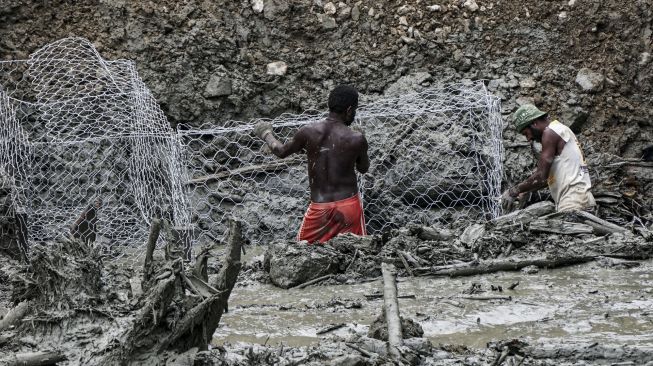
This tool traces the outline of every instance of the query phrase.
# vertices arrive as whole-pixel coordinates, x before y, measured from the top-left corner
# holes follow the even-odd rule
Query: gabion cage
[[[363,130],[368,140],[371,165],[368,173],[360,177],[359,184],[369,233],[380,232],[414,222],[425,224],[451,224],[459,220],[489,219],[498,216],[503,152],[501,136],[502,126],[499,100],[488,93],[481,81],[432,89],[419,93],[383,99],[359,108],[356,122]],[[227,215],[233,215],[246,222],[247,237],[258,242],[294,237],[310,199],[305,156],[297,155],[281,160],[266,152],[262,141],[253,136],[253,126],[258,120],[248,124],[230,122],[222,127],[192,128],[181,124],[179,133],[187,163],[193,222],[197,224],[199,241],[212,240],[226,229],[224,221]],[[283,115],[271,121],[275,134],[283,141],[288,141],[300,126],[324,119],[325,113],[307,112],[300,115]]]
[[[227,122],[221,127],[192,128],[181,124],[175,134],[152,96],[139,77],[131,60],[104,61],[89,41],[71,37],[51,44],[35,52],[28,60],[0,61],[0,160],[2,221],[15,220],[27,242],[44,242],[72,234],[71,227],[92,212],[97,216],[93,224],[95,244],[108,248],[123,247],[113,254],[135,253],[145,243],[152,217],[162,218],[179,227],[193,227],[194,244],[219,241],[226,231],[226,219],[231,215],[243,221],[247,237],[257,244],[295,236],[309,201],[306,159],[302,154],[279,160],[265,150],[263,142],[252,134],[255,123]],[[370,171],[358,179],[369,233],[377,233],[409,223],[442,224],[497,217],[502,159],[500,101],[488,93],[481,81],[431,89],[420,93],[382,99],[359,108],[356,124],[364,130],[369,143]],[[283,115],[271,121],[277,136],[286,141],[303,125],[321,120],[325,113],[309,111],[299,115]]]
[[[178,158],[180,154],[178,140],[155,100],[137,74],[134,64],[128,60],[109,61],[103,60],[89,41],[78,38],[68,38],[48,45],[31,55],[28,60],[0,62],[0,168],[12,179],[11,202],[14,216],[25,221],[28,242],[42,242],[73,234],[71,228],[78,218],[93,221],[95,241],[98,245],[135,247],[146,242],[151,218],[160,217],[180,226],[188,225],[189,211],[182,183],[183,171]],[[98,207],[92,208],[97,200]]]

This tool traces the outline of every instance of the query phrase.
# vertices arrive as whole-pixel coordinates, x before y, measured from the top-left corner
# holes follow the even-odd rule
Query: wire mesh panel
[[[39,243],[63,236],[76,235],[107,248],[122,247],[112,253],[119,255],[134,252],[145,243],[151,218],[158,217],[184,227],[194,223],[197,243],[218,241],[224,233],[228,215],[244,220],[246,236],[257,242],[294,237],[310,199],[305,156],[299,155],[279,160],[268,152],[262,141],[252,135],[255,120],[248,123],[228,122],[221,127],[192,128],[182,125],[173,133],[157,103],[138,76],[132,61],[105,61],[87,40],[71,38],[52,43],[34,53],[28,60],[0,62],[0,172],[3,179],[0,193],[2,222],[12,220],[21,233],[11,235]],[[415,222],[428,224],[497,217],[502,155],[499,100],[488,94],[482,82],[448,86],[393,98],[385,98],[359,108],[357,124],[364,130],[370,146],[371,168],[359,181],[369,232],[373,233]],[[325,113],[311,111],[298,115],[283,115],[271,121],[278,137],[286,142],[301,126],[324,119]]]
[[[12,205],[25,211],[29,242],[40,242],[54,239],[59,236],[77,236],[107,248],[125,246],[134,247],[146,243],[150,218],[161,217],[177,225],[188,225],[189,216],[182,184],[178,138],[173,132],[153,97],[138,76],[133,63],[125,60],[107,61],[101,58],[90,42],[77,38],[68,38],[45,46],[23,61],[0,62],[0,81],[4,82],[4,97],[0,102],[0,130],[2,141],[0,154],[12,157],[1,161],[2,167],[14,180],[14,197]],[[112,253],[121,255],[128,251],[117,250]],[[12,148],[17,143],[20,149]]]
[[[363,129],[369,143],[370,171],[359,179],[368,231],[374,233],[401,226],[410,222],[450,224],[460,220],[488,219],[499,215],[498,198],[500,188],[502,153],[500,108],[498,99],[489,95],[482,82],[433,89],[421,93],[383,99],[359,108],[357,124]],[[247,223],[248,238],[260,242],[294,237],[310,199],[305,157],[301,155],[279,160],[267,151],[262,141],[254,136],[252,130],[257,120],[247,124],[230,123],[223,127],[194,129],[182,125],[179,131],[187,163],[193,215],[192,221],[197,223],[199,241],[212,240],[225,230],[224,220],[227,215],[234,215]],[[321,120],[326,115],[315,112],[307,112],[300,115],[283,115],[270,121],[279,140],[286,141],[303,125]]]

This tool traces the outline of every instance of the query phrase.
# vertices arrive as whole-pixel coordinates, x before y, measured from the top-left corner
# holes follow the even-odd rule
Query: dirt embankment
[[[582,139],[587,149],[635,157],[652,138],[651,90],[652,86],[651,37],[653,5],[649,1],[579,0],[549,2],[473,1],[346,1],[342,2],[266,0],[221,2],[191,1],[130,2],[117,0],[71,2],[49,2],[6,0],[0,11],[0,59],[23,58],[48,42],[71,35],[89,38],[104,57],[134,59],[146,84],[151,88],[173,124],[181,121],[195,123],[211,122],[218,124],[228,119],[267,116],[324,107],[325,96],[335,83],[352,83],[368,96],[383,93],[401,77],[423,71],[431,74],[410,87],[424,87],[437,80],[486,79],[490,90],[502,96],[504,114],[513,111],[517,103],[529,99],[566,121],[582,126]],[[283,75],[266,74],[268,63],[283,61],[288,67]],[[512,133],[506,134],[508,142],[516,138]]]

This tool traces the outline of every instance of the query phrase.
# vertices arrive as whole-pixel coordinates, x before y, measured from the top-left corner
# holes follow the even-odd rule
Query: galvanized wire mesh
[[[383,99],[359,108],[357,123],[364,130],[369,143],[371,166],[368,173],[360,177],[359,184],[363,199],[368,232],[375,233],[404,225],[411,222],[451,224],[455,222],[496,217],[499,213],[498,201],[502,164],[501,120],[499,100],[488,93],[481,81],[432,89],[419,93]],[[246,222],[247,237],[258,242],[294,237],[309,201],[305,156],[301,155],[281,160],[264,151],[263,142],[251,133],[257,120],[247,124],[232,122],[218,128],[209,126],[197,129],[182,125],[179,131],[188,168],[190,195],[192,199],[192,221],[197,223],[199,241],[211,240],[225,231],[224,220],[227,215],[233,215]],[[320,120],[326,116],[322,113],[310,111],[300,115],[283,115],[271,121],[275,134],[283,141],[288,141],[300,126]]]
[[[96,244],[107,248],[123,246],[135,247],[146,242],[151,217],[162,217],[178,225],[187,224],[189,217],[181,182],[182,170],[180,164],[177,138],[155,100],[138,76],[133,63],[125,60],[109,61],[102,59],[89,41],[77,38],[69,38],[48,45],[31,55],[28,60],[0,62],[0,78],[3,88],[0,93],[0,166],[12,180],[11,206],[26,222],[29,242],[44,242],[62,236],[76,235],[88,240],[91,234],[88,226],[71,233],[71,227],[85,211],[87,218],[95,216],[91,225]],[[92,208],[98,198],[102,202],[100,207]]]
[[[133,63],[126,60],[104,61],[88,41],[71,37],[46,46],[26,60],[0,62],[0,164],[4,221],[20,221],[29,242],[43,242],[73,234],[70,228],[84,212],[93,212],[97,217],[92,225],[96,243],[118,256],[137,252],[146,241],[151,218],[160,217],[179,227],[194,226],[195,244],[220,240],[226,229],[226,218],[231,215],[244,221],[247,238],[260,243],[295,236],[309,200],[305,155],[280,160],[263,150],[263,142],[251,133],[257,120],[246,123],[231,121],[220,127],[193,128],[182,124],[174,134],[150,92],[138,76]],[[357,124],[365,131],[370,147],[371,169],[359,179],[369,233],[380,232],[412,222],[445,224],[497,216],[502,161],[501,120],[498,99],[489,95],[481,81],[432,89],[420,93],[382,99],[359,108]],[[276,135],[287,141],[300,126],[321,120],[325,115],[321,112],[309,111],[299,115],[284,115],[272,120]],[[99,198],[102,205],[93,208]]]

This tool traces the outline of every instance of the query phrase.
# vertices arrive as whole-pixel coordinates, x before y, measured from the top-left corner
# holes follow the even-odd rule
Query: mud
[[[435,4],[416,1],[370,1],[346,2],[265,0],[226,2],[187,1],[129,2],[117,0],[50,3],[8,0],[0,8],[0,59],[22,59],[46,43],[71,35],[89,38],[107,59],[134,59],[146,84],[151,88],[173,126],[179,123],[226,125],[226,120],[276,116],[283,112],[297,113],[312,108],[323,109],[328,91],[337,83],[351,83],[361,89],[364,104],[382,95],[395,95],[451,81],[483,79],[491,92],[501,97],[505,118],[521,103],[534,102],[577,131],[589,164],[600,217],[628,229],[625,234],[554,234],[541,228],[560,228],[563,222],[579,224],[577,218],[558,218],[532,225],[541,215],[484,224],[461,219],[446,227],[407,226],[362,240],[344,235],[331,243],[323,263],[339,262],[325,273],[320,266],[294,273],[308,252],[296,247],[284,263],[282,250],[275,252],[291,286],[329,274],[333,275],[304,289],[282,290],[273,285],[263,251],[250,247],[227,312],[207,351],[192,349],[164,353],[151,360],[133,358],[132,364],[244,365],[259,364],[370,365],[389,364],[384,342],[367,337],[368,325],[380,314],[380,300],[376,300],[380,262],[392,262],[400,271],[399,294],[416,296],[400,300],[402,315],[418,322],[425,337],[406,339],[405,359],[412,363],[450,365],[524,364],[529,365],[651,364],[651,261],[631,261],[651,258],[653,235],[653,176],[650,163],[639,161],[653,137],[651,106],[651,25],[653,9],[649,1],[442,1]],[[119,337],[133,324],[138,308],[140,267],[106,261],[95,254],[52,244],[44,251],[36,270],[0,253],[0,313],[3,317],[23,299],[31,302],[27,315],[17,324],[0,331],[0,361],[29,352],[51,350],[67,356],[67,364],[94,364],[104,352],[120,350]],[[561,269],[525,268],[523,272],[498,272],[470,277],[443,278],[435,275],[441,266],[460,266],[500,259],[517,261],[532,258],[589,258],[589,263]],[[528,146],[505,121],[505,188],[524,178],[535,162]],[[19,258],[12,213],[3,212],[1,247],[14,258]],[[225,264],[211,261],[208,270],[212,280]],[[317,337],[316,332],[340,323],[346,326]],[[270,72],[268,64],[281,61],[287,65]],[[175,311],[161,324],[175,324]],[[532,198],[532,203],[548,199],[545,193]],[[213,248],[210,255],[221,256],[223,248]],[[49,256],[48,248],[61,250]]]
[[[449,229],[412,226],[372,237],[339,236],[322,247],[284,243],[269,247],[249,247],[226,313],[213,337],[210,351],[187,348],[160,353],[155,362],[147,352],[121,359],[123,364],[170,362],[194,362],[232,365],[282,363],[384,364],[390,362],[384,342],[368,336],[384,338],[374,321],[381,313],[380,262],[393,262],[399,269],[400,311],[406,322],[407,343],[403,350],[404,363],[483,364],[502,356],[535,365],[574,363],[585,358],[588,362],[649,361],[653,327],[648,309],[653,305],[649,302],[652,263],[632,260],[653,258],[653,243],[630,231],[603,236],[592,234],[568,235],[538,231],[534,223],[543,218],[533,213],[549,212],[551,204],[540,204],[502,220]],[[143,294],[136,285],[140,280],[139,267],[128,267],[131,262],[104,264],[99,254],[75,242],[60,242],[39,250],[44,256],[35,256],[31,268],[5,258],[0,272],[11,284],[10,297],[2,297],[2,308],[9,310],[21,301],[29,301],[29,311],[19,322],[0,332],[2,359],[35,351],[54,350],[68,358],[68,364],[98,364],[102,353],[125,349],[118,345],[132,332],[133,322],[143,315]],[[471,277],[441,278],[438,269],[479,264],[499,258],[516,262],[537,256],[548,258],[583,258],[591,263],[559,269],[525,268],[521,271],[482,274]],[[192,299],[192,288],[185,288],[186,294],[155,318],[173,328]],[[214,283],[224,263],[212,260],[208,266],[209,282]],[[589,345],[602,346],[601,352],[588,351],[580,354],[572,349]],[[209,258],[221,258],[224,247],[209,249]],[[170,269],[159,265],[158,276],[169,276]],[[126,349],[147,347],[144,339]],[[575,215],[566,215],[555,220],[575,220]],[[323,277],[305,288],[297,286]],[[154,333],[165,334],[164,326]]]

